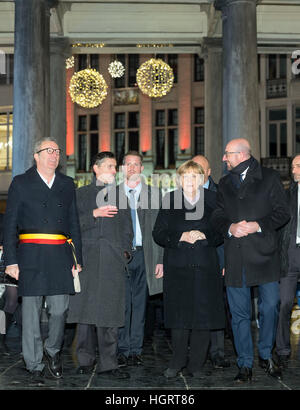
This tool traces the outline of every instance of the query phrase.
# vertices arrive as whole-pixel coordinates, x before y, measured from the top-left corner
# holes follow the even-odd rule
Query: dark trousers
[[[291,351],[290,342],[290,323],[291,313],[297,288],[298,277],[299,273],[292,272],[288,272],[288,275],[280,280],[280,307],[278,325],[276,337],[276,351],[278,355],[289,355]]]
[[[96,361],[96,346],[98,341],[98,347],[99,355],[97,372],[102,372],[118,368],[117,357],[118,328],[113,328],[95,327],[94,325],[84,324],[77,324],[76,347],[76,353],[79,366],[92,366]]]
[[[186,329],[171,329],[171,335],[172,347],[173,353],[169,364],[169,368],[179,370],[185,367],[192,373],[201,370],[205,362],[207,355],[210,339],[210,330]]]
[[[225,355],[224,346],[224,330],[222,329],[220,330],[211,330],[210,333],[210,349],[209,351],[211,360],[213,360],[224,359]]]
[[[141,354],[143,345],[146,307],[148,294],[147,283],[143,250],[138,250],[133,252],[133,260],[128,264],[129,274],[126,278],[125,326],[120,328],[119,329],[118,352],[125,355],[127,357],[132,354]]]
[[[253,364],[253,347],[251,327],[252,313],[251,292],[251,288],[246,286],[245,277],[243,274],[243,287],[239,288],[233,287],[227,287],[227,292],[228,300],[232,317],[232,327],[236,351],[238,356],[237,361],[238,367],[245,367],[252,368]],[[272,282],[258,286],[258,300],[259,322],[259,333],[258,350],[259,354],[262,359],[269,359],[272,355],[272,350],[275,340],[278,320],[279,308],[279,286],[278,282]]]
[[[161,293],[149,296],[148,294],[148,299],[147,303],[146,312],[144,338],[150,338],[154,336],[155,328],[164,329],[163,312],[163,294]]]

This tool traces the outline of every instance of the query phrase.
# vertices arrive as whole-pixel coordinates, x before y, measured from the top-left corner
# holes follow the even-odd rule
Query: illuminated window
[[[300,107],[295,107],[295,113],[294,111],[295,121],[295,153],[300,153]]]
[[[13,80],[14,62],[14,55],[12,54],[6,54],[2,55],[1,53],[0,57],[1,59],[4,58],[4,63],[5,73],[0,72],[0,84],[3,85],[8,85],[13,84]],[[1,63],[3,62],[1,60],[0,63]],[[2,68],[2,64],[1,64],[1,68]]]
[[[133,111],[127,112],[119,112],[114,114],[114,149],[118,164],[121,164],[125,151],[132,150],[139,151],[139,112]]]
[[[178,131],[177,127],[178,121],[178,114],[177,109],[170,109],[166,110],[155,110],[155,140],[156,162],[155,169],[173,169],[176,167],[176,163],[178,148]]]
[[[117,60],[121,62],[125,68],[125,73],[122,77],[114,79],[114,87],[117,88],[136,87],[136,74],[137,70],[139,67],[139,55],[137,54],[131,54],[127,55],[123,54],[118,54],[117,56]]]
[[[90,172],[90,166],[93,156],[97,154],[99,149],[98,119],[98,114],[93,114],[89,115],[78,115],[77,138],[77,170],[80,172]]]
[[[10,170],[12,167],[12,143],[13,121],[13,116],[12,112],[0,112],[0,170]]]
[[[273,109],[269,110],[268,127],[269,149],[269,157],[283,157],[287,155],[287,112],[285,108],[280,109]]]
[[[197,155],[204,155],[204,108],[202,107],[195,107],[194,112],[194,154]]]
[[[204,81],[204,59],[200,58],[196,53],[194,56],[194,81],[197,82]]]

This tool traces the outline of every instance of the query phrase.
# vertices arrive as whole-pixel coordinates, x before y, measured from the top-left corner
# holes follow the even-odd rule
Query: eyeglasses
[[[235,152],[231,152],[225,151],[224,154],[226,157],[230,154],[237,154],[241,152],[233,151]]]
[[[61,149],[54,149],[49,147],[47,148],[42,149],[36,152],[39,153],[43,151],[47,151],[48,154],[51,155],[55,152],[56,155],[60,155],[61,151]]]

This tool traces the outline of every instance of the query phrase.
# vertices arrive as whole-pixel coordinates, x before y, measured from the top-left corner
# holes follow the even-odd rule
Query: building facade
[[[224,4],[233,3],[240,4],[239,0],[218,0],[213,5],[211,1],[196,0],[188,3],[163,1],[151,5],[144,2],[123,2],[123,21],[112,5],[105,5],[97,1],[80,3],[69,1],[53,2],[50,23],[51,39],[67,39],[67,53],[59,52],[60,60],[50,59],[50,71],[72,54],[75,58],[75,66],[70,68],[63,67],[64,73],[59,80],[64,86],[63,102],[56,109],[57,85],[55,75],[50,73],[50,91],[53,95],[50,105],[50,124],[55,123],[62,106],[65,110],[65,128],[50,128],[50,135],[59,133],[65,142],[65,172],[75,178],[78,185],[86,184],[90,178],[90,162],[93,155],[100,150],[112,150],[120,163],[125,150],[134,149],[143,153],[146,176],[155,173],[173,174],[179,164],[197,154],[204,154],[211,160],[214,178],[218,180],[222,173],[222,155],[226,122],[226,110],[234,99],[234,92],[226,99],[225,53]],[[294,0],[288,1],[258,1],[256,12],[257,35],[256,46],[256,62],[243,61],[246,74],[249,63],[249,87],[255,87],[250,78],[258,79],[258,101],[257,105],[259,154],[262,162],[279,170],[284,179],[288,176],[289,158],[300,152],[300,74],[292,68],[295,61],[292,57],[293,51],[300,47],[300,30],[297,23],[300,17],[300,8]],[[0,194],[4,199],[11,180],[13,163],[14,93],[14,54],[14,40],[10,37],[13,30],[14,2],[8,1],[0,5],[2,21],[7,17],[0,42],[0,154]],[[68,92],[69,83],[73,73],[87,67],[94,67],[103,75],[109,87],[108,96],[101,105],[92,109],[85,109],[72,102]],[[151,57],[161,58],[172,67],[175,78],[173,89],[165,97],[151,98],[142,94],[136,83],[136,69]],[[158,36],[145,24],[144,37],[133,34],[138,32],[128,24],[124,29],[126,13],[132,13],[132,6],[141,18],[140,25],[134,20],[140,32],[142,23],[149,20],[149,16],[170,16]],[[115,23],[120,29],[109,41],[106,27],[95,34],[96,28],[95,16],[101,11],[102,23],[105,27],[103,11],[111,16],[117,16]],[[112,79],[106,68],[115,59],[121,61],[125,68],[124,77],[117,79]],[[94,47],[103,38],[105,42],[101,48]],[[253,63],[257,68],[256,77],[252,77]],[[51,59],[56,52],[50,44]],[[230,135],[230,139],[244,135]],[[70,27],[76,23],[76,30]],[[39,85],[35,83],[37,93]],[[227,21],[231,18],[228,12]]]

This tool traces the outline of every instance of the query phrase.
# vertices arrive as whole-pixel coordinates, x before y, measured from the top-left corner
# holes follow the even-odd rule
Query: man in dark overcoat
[[[279,286],[280,270],[278,248],[277,230],[288,221],[290,216],[285,194],[279,176],[275,170],[261,167],[257,160],[251,156],[251,149],[249,143],[246,139],[233,139],[227,144],[223,158],[227,165],[229,173],[220,180],[218,188],[217,201],[217,207],[213,214],[212,220],[213,224],[224,236],[225,258],[225,282],[230,309],[232,316],[232,326],[236,350],[238,355],[237,362],[239,370],[235,380],[239,382],[245,382],[252,379],[253,351],[251,328],[251,286],[258,285],[259,297],[259,364],[270,375],[277,378],[281,378],[281,372],[272,359],[272,350],[274,343],[278,318],[279,302]]]
[[[280,298],[280,307],[278,325],[276,337],[276,349],[278,365],[282,368],[287,368],[291,351],[290,338],[290,330],[291,314],[296,294],[297,286],[300,275],[300,229],[299,212],[300,198],[299,194],[300,174],[300,155],[296,155],[293,159],[291,167],[291,172],[293,176],[293,180],[289,188],[286,192],[288,201],[290,207],[291,219],[280,231],[280,240],[279,242],[281,261]]]
[[[128,378],[129,374],[118,369],[117,354],[118,328],[124,325],[125,313],[125,282],[127,262],[131,249],[133,235],[130,215],[130,211],[125,205],[123,208],[118,206],[118,197],[115,183],[116,167],[117,163],[113,153],[104,151],[96,155],[91,163],[95,177],[90,185],[82,187],[77,190],[77,199],[83,246],[83,270],[80,276],[81,286],[81,292],[71,297],[68,318],[68,322],[77,324],[76,353],[79,366],[76,373],[82,374],[92,372],[96,359],[95,329],[97,337],[99,356],[97,372],[103,377],[122,379]]]
[[[36,383],[43,383],[43,344],[40,331],[40,315],[44,296],[45,297],[49,315],[49,327],[48,336],[44,344],[44,352],[51,374],[58,379],[62,376],[62,367],[60,353],[64,335],[65,318],[67,312],[70,294],[74,293],[73,275],[77,274],[81,267],[75,264],[81,264],[81,236],[76,204],[75,186],[72,179],[56,171],[59,163],[60,149],[55,140],[51,139],[38,140],[35,145],[34,154],[36,165],[23,174],[14,177],[9,189],[4,225],[4,251],[6,267],[6,273],[18,280],[18,292],[22,299],[22,346],[23,356],[27,369]]]
[[[131,215],[134,231],[134,236],[132,246],[132,259],[128,265],[129,274],[126,278],[126,295],[125,326],[119,329],[119,339],[118,344],[119,360],[119,366],[126,366],[128,363],[132,365],[142,365],[142,352],[144,337],[145,318],[148,295],[157,295],[162,293],[163,259],[163,248],[157,245],[152,238],[152,232],[158,213],[161,203],[161,193],[158,188],[149,186],[144,182],[141,174],[144,168],[142,162],[142,157],[137,151],[129,151],[124,155],[123,164],[124,182],[120,186],[120,193],[127,198],[130,205],[132,204]]]

